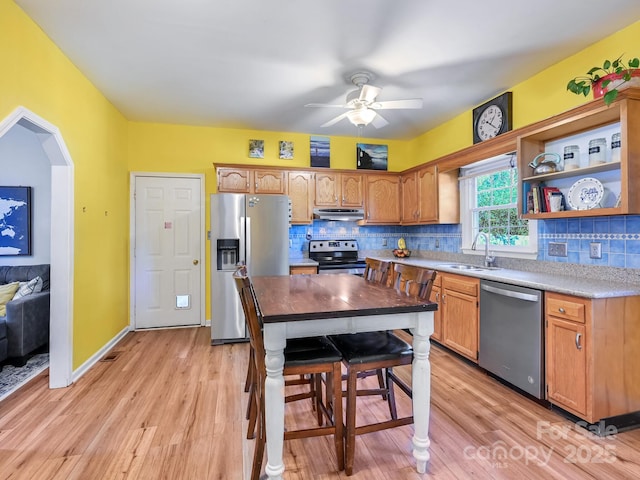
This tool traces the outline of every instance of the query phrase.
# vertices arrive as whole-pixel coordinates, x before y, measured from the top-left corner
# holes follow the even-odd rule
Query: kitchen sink
[[[500,267],[489,267],[473,265],[465,264],[442,264],[435,267],[444,267],[464,271],[475,271],[496,270]]]

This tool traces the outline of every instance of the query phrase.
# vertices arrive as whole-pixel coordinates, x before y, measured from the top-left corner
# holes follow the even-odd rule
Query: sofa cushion
[[[0,317],[6,316],[6,304],[13,299],[13,295],[14,296],[19,287],[19,282],[12,282],[4,285],[0,285]]]
[[[16,300],[30,294],[41,292],[43,283],[42,278],[38,276],[27,282],[20,282],[20,285],[14,296],[12,300]]]
[[[49,285],[50,279],[50,264],[40,264],[38,265],[3,266],[0,266],[0,284],[29,281],[38,276],[42,277],[43,283],[42,291],[48,291],[50,287]]]

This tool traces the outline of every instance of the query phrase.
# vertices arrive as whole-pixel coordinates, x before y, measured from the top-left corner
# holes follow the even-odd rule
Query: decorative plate
[[[572,209],[579,210],[585,210],[598,207],[604,195],[604,188],[601,182],[595,178],[587,177],[577,181],[570,187],[567,198],[569,204]]]

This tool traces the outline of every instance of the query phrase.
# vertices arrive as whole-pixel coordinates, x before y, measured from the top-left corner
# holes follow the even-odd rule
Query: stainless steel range
[[[331,274],[344,273],[360,275],[364,274],[365,264],[364,259],[359,258],[359,252],[357,240],[311,240],[309,243],[309,258],[318,262],[318,274]]]

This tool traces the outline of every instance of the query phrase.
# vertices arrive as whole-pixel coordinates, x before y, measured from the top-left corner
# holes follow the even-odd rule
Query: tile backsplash
[[[538,260],[604,266],[630,268],[640,268],[640,215],[596,217],[538,220],[539,247]],[[289,236],[290,242],[289,254],[291,258],[308,257],[308,239],[315,239],[357,239],[361,250],[380,250],[396,248],[398,238],[402,237],[406,240],[407,248],[413,251],[433,251],[453,253],[461,253],[461,229],[459,224],[409,226],[359,226],[356,222],[316,221],[311,225],[291,225]],[[567,257],[548,256],[548,242],[567,242]],[[588,256],[591,242],[601,243],[602,259],[592,259]]]

